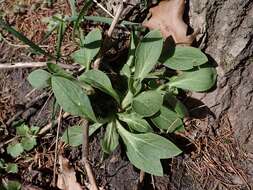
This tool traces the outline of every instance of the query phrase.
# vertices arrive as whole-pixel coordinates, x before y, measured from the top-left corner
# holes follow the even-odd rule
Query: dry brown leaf
[[[149,20],[144,22],[143,26],[148,28],[151,29],[160,29],[160,30],[162,34],[165,39],[170,36],[172,36],[176,44],[191,44],[195,38],[199,31],[195,32],[191,35],[187,35],[187,30],[188,26],[187,25],[183,20],[183,16],[185,7],[185,3],[184,0],[165,0],[163,1],[162,1],[156,6],[150,9],[151,17]]]
[[[60,155],[59,157],[60,173],[58,174],[57,187],[62,190],[82,190],[81,185],[77,182],[76,178],[76,174],[75,170],[71,167],[69,165],[69,160]]]

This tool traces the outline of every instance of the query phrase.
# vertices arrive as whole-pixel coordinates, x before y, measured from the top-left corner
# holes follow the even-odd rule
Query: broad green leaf
[[[148,91],[145,91],[140,94],[133,99],[132,106],[133,110],[140,115],[144,117],[149,117],[153,115],[159,111],[163,103],[163,98],[161,94],[156,91],[152,90]]]
[[[161,35],[160,31],[156,30],[150,32],[146,35],[138,46],[136,50],[135,69],[134,77],[142,80],[143,79],[147,76],[149,72],[153,69],[157,62],[160,56],[162,50],[163,44],[163,39]]]
[[[105,93],[110,95],[119,103],[120,103],[120,99],[117,93],[113,88],[110,80],[107,76],[106,74],[99,70],[89,70],[81,75],[79,79],[94,87],[97,88]]]
[[[28,78],[27,78],[30,84],[35,88],[44,88],[49,86],[49,81],[51,77],[51,74],[46,71],[45,71],[41,69],[38,69],[29,74]]]
[[[172,133],[183,128],[183,123],[180,117],[174,112],[167,108],[163,106],[162,106],[159,114],[158,114],[151,118],[151,120],[155,125],[157,127],[161,129],[166,130],[167,133]]]
[[[130,65],[125,64],[124,65],[121,70],[120,73],[122,75],[124,75],[129,78],[131,77],[131,70],[129,66]]]
[[[30,131],[30,129],[24,122],[22,125],[16,128],[16,134],[20,136],[25,136],[29,135]]]
[[[30,130],[32,135],[35,135],[39,132],[40,128],[41,127],[31,126]]]
[[[119,134],[118,134],[115,121],[113,121],[109,123],[108,124],[106,128],[106,131],[103,138],[101,142],[101,146],[103,150],[106,154],[109,154],[113,152],[118,145],[119,143]]]
[[[52,89],[58,103],[64,110],[65,111],[75,115],[86,117],[96,122],[96,118],[94,113],[89,99],[87,95],[86,95],[81,87],[75,83],[67,79],[66,78],[53,76],[51,80],[52,82]]]
[[[179,70],[186,70],[193,69],[195,65],[196,66],[199,66],[208,62],[208,58],[207,57],[200,49],[192,47],[188,47],[176,46],[172,56],[171,56],[164,61],[162,61],[164,65],[170,68],[170,69]]]
[[[210,68],[202,68],[189,71],[187,71],[176,77],[167,84],[171,87],[175,87],[183,89],[188,90],[199,92],[206,91],[210,89],[215,84],[217,75],[216,72],[215,68],[214,68],[208,67]]]
[[[5,190],[20,190],[21,188],[21,184],[17,181],[9,181],[11,180],[7,181],[8,182],[4,183],[4,186]]]
[[[177,113],[179,117],[183,118],[188,116],[189,114],[187,109],[184,104],[173,95],[170,93],[166,93],[164,97],[165,102]]]
[[[150,174],[159,176],[163,176],[163,170],[159,159],[164,159],[171,158],[183,152],[178,148],[170,141],[160,136],[153,133],[137,134],[131,133],[124,129],[118,121],[117,123],[117,128],[120,135],[123,140],[126,147],[126,153],[131,163],[136,167]]]
[[[63,141],[71,146],[75,147],[81,145],[83,141],[83,126],[81,126],[75,125],[77,126],[70,127],[66,129],[62,137],[62,139]],[[91,136],[96,130],[100,128],[103,124],[99,123],[92,124],[94,125],[89,126],[89,136]]]
[[[61,76],[69,79],[73,79],[75,78],[71,75],[72,74],[66,71],[58,65],[53,63],[47,63],[48,70],[52,73],[58,76]]]
[[[53,58],[54,58],[54,57],[44,50],[42,49],[37,45],[30,40],[21,33],[17,31],[6,23],[5,22],[0,16],[0,27],[4,29],[10,33],[21,41],[29,46],[34,50],[37,52],[42,54],[48,57]]]
[[[83,47],[72,54],[72,59],[73,57],[74,61],[82,65],[87,68],[89,68],[92,60],[93,60],[98,53],[100,49],[102,37],[101,31],[99,29],[95,29],[88,33],[88,34],[85,38],[84,43],[84,47]]]
[[[25,149],[23,150],[29,151],[33,149],[37,144],[36,139],[34,136],[25,136],[27,137],[22,137],[21,141],[22,147]]]
[[[130,129],[131,129],[135,131],[144,133],[147,132],[153,132],[153,130],[149,124],[146,120],[141,118],[142,117],[137,114],[133,113],[128,114],[126,113],[120,113],[122,114],[118,114],[119,118],[119,120],[120,120],[127,123]]]
[[[7,173],[18,173],[18,168],[17,164],[13,163],[8,163],[5,170],[6,170]]]
[[[21,155],[24,151],[23,147],[21,143],[17,143],[15,144],[9,144],[7,148],[7,153],[11,155],[11,156],[15,158]]]

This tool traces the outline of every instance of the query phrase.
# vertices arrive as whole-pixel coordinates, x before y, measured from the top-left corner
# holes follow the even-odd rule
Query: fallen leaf
[[[191,44],[199,32],[199,30],[190,35],[187,35],[187,28],[188,28],[187,24],[183,21],[183,17],[185,6],[185,1],[183,0],[165,0],[163,1],[162,1],[156,6],[150,9],[151,16],[149,20],[144,22],[143,26],[148,28],[151,29],[160,29],[160,30],[162,34],[165,39],[169,37],[170,36],[172,36],[176,44]]]
[[[76,178],[76,174],[75,170],[71,167],[69,165],[69,160],[60,155],[59,157],[60,173],[58,174],[57,187],[62,190],[82,190],[81,185],[77,182]]]

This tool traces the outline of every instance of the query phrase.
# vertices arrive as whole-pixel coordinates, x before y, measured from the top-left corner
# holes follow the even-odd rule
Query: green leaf
[[[60,21],[59,22],[58,20],[59,24],[57,28],[57,36],[56,51],[56,58],[58,61],[61,56],[61,48],[63,40],[64,35],[66,28],[66,24],[64,20]]]
[[[106,131],[104,135],[104,137],[101,142],[101,146],[103,150],[106,154],[109,154],[113,152],[118,145],[119,143],[119,136],[117,132],[116,125],[115,121],[113,121],[109,123],[108,124],[106,128]]]
[[[4,169],[5,167],[5,163],[4,159],[0,158],[0,169]]]
[[[20,136],[25,136],[29,135],[30,131],[30,129],[24,122],[22,125],[16,128],[16,134]]]
[[[144,117],[149,117],[153,115],[159,111],[163,103],[163,98],[161,94],[156,91],[152,90],[148,91],[145,91],[140,94],[133,99],[132,106],[133,110],[137,113]]]
[[[164,97],[165,102],[177,113],[179,117],[183,118],[189,116],[188,110],[187,109],[183,103],[179,100],[172,94],[170,93],[166,93]]]
[[[87,0],[84,4],[84,5],[81,9],[80,13],[79,13],[77,18],[74,24],[73,34],[74,33],[75,35],[75,33],[79,27],[80,23],[82,20],[84,16],[92,5],[93,3],[93,1],[91,0]]]
[[[66,71],[58,65],[53,63],[47,63],[48,70],[52,73],[58,76],[62,76],[62,77],[70,79],[74,79],[74,78],[71,73],[70,73]]]
[[[202,68],[189,71],[187,71],[178,76],[171,80],[168,84],[171,87],[175,87],[183,89],[188,90],[199,92],[206,91],[211,88],[215,84],[217,75],[216,72],[215,68],[208,67],[210,68]]]
[[[110,80],[107,76],[106,74],[99,70],[89,70],[81,75],[79,79],[96,88],[97,88],[105,93],[110,95],[119,103],[120,103],[120,99],[117,93],[113,88]]]
[[[8,163],[6,169],[5,169],[7,173],[18,173],[18,168],[17,164],[13,163]]]
[[[34,50],[37,52],[38,52],[48,57],[53,58],[54,58],[54,57],[44,50],[42,49],[37,45],[30,40],[21,33],[17,31],[6,23],[4,21],[0,16],[0,27],[6,30],[21,41],[29,46]]]
[[[35,135],[39,132],[40,128],[41,127],[32,126],[30,129],[32,135]]]
[[[132,67],[134,63],[135,55],[136,46],[137,42],[137,37],[134,31],[132,32],[131,33],[131,41],[130,48],[128,54],[128,59],[126,63],[126,65],[129,65],[127,66]]]
[[[158,114],[151,118],[151,120],[158,128],[163,129],[167,131],[167,133],[172,133],[178,130],[184,128],[183,123],[180,117],[174,112],[167,108],[163,106],[162,106],[159,114]]]
[[[22,147],[23,145],[24,150],[29,151],[31,150],[37,145],[36,138],[32,136],[25,136],[27,137],[22,137],[21,141]]]
[[[142,117],[137,114],[133,113],[128,114],[126,113],[120,113],[122,114],[118,114],[120,120],[127,123],[130,129],[131,129],[135,131],[143,133],[148,132],[153,132],[153,130],[149,124],[146,120],[141,118]]]
[[[81,126],[75,125],[77,126],[70,127],[66,129],[62,137],[62,139],[63,141],[71,146],[75,147],[81,145],[83,141],[83,126]],[[97,130],[102,126],[104,125],[100,123],[96,123],[90,126],[89,127],[89,136],[90,136]]]
[[[170,69],[179,70],[187,70],[191,69],[196,66],[199,66],[208,62],[208,58],[207,57],[200,49],[192,47],[188,47],[176,46],[172,56],[171,56],[164,61],[162,61],[164,65],[170,68]]]
[[[162,50],[163,44],[163,39],[161,35],[160,31],[156,30],[149,32],[144,38],[138,46],[136,50],[135,69],[134,77],[142,80],[143,79],[147,76],[149,72],[153,69],[157,62],[160,56]]]
[[[69,4],[70,4],[71,12],[71,16],[73,17],[77,17],[77,12],[75,2],[77,0],[68,0]]]
[[[17,181],[9,181],[11,180],[7,181],[8,182],[4,183],[4,186],[5,190],[20,190],[21,188],[21,184]]]
[[[82,65],[87,68],[90,68],[91,61],[93,60],[98,53],[100,49],[101,45],[102,35],[100,30],[99,29],[95,29],[88,33],[88,34],[85,38],[84,43],[84,47],[76,51],[72,54],[72,59],[73,57],[74,61]]]
[[[48,87],[49,85],[49,81],[51,77],[51,74],[46,71],[45,71],[41,69],[38,69],[29,74],[28,78],[27,78],[29,82],[34,88],[39,88],[37,89]]]
[[[7,148],[7,153],[11,155],[11,156],[15,158],[21,155],[24,151],[23,147],[21,143],[17,143],[15,144],[9,144]]]
[[[56,99],[59,104],[64,110],[65,111],[70,113],[74,115],[83,116],[88,118],[96,122],[96,118],[91,105],[90,101],[88,97],[83,91],[83,90],[80,86],[73,82],[67,79],[66,78],[53,76],[51,80],[52,82],[52,89],[56,98]]]
[[[158,135],[152,133],[138,134],[134,134],[129,132],[121,126],[121,124],[117,121],[117,128],[120,135],[123,140],[126,147],[126,153],[131,163],[136,167],[150,174],[159,176],[163,176],[163,170],[159,159],[164,159],[171,158],[183,152],[178,148],[170,141]]]

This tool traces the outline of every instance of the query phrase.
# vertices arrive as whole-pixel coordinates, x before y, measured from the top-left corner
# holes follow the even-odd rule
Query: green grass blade
[[[57,32],[57,37],[56,52],[56,59],[58,60],[61,56],[61,47],[64,35],[66,28],[66,23],[64,21],[60,21],[59,24]]]
[[[4,29],[10,33],[21,41],[29,46],[34,50],[39,53],[44,55],[50,58],[54,58],[54,57],[44,50],[30,40],[21,33],[16,30],[10,26],[6,23],[4,21],[1,17],[0,19],[0,27]]]
[[[75,2],[75,0],[68,0],[68,1],[70,5],[72,17],[76,17],[77,15],[76,7]]]
[[[78,16],[74,24],[74,28],[73,33],[74,35],[77,30],[78,30],[79,26],[79,25],[81,21],[84,17],[84,16],[92,5],[93,3],[93,1],[92,0],[88,0],[86,1],[85,2],[85,3],[80,12],[78,15]]]

